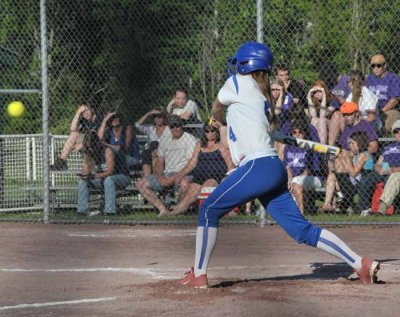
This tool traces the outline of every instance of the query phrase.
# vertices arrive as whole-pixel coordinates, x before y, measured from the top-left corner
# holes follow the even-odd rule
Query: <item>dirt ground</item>
[[[195,235],[195,228],[191,226],[115,226],[93,225],[53,225],[2,223],[0,227],[1,250],[0,255],[0,316],[230,316],[399,316],[400,280],[399,227],[353,227],[331,228],[333,232],[342,237],[356,252],[378,259],[383,263],[379,276],[379,284],[364,286],[357,281],[346,279],[353,272],[346,264],[323,252],[294,242],[277,226],[261,228],[249,225],[224,226],[220,228],[217,246],[213,256],[208,274],[211,287],[205,291],[176,286],[175,282],[193,264]]]

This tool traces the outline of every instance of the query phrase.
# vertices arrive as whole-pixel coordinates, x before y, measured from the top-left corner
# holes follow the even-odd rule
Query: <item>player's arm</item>
[[[387,112],[391,110],[399,103],[400,97],[393,97],[395,98],[391,98],[382,108],[382,111],[385,112]]]
[[[218,98],[216,98],[212,106],[212,116],[216,121],[221,122],[224,120],[222,118],[224,110],[226,106],[219,101]]]

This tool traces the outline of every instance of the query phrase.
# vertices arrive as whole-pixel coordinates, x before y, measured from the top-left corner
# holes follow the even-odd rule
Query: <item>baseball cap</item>
[[[351,114],[358,111],[358,105],[356,103],[352,102],[344,102],[340,108],[340,112],[343,114]]]
[[[172,115],[169,121],[169,126],[183,126],[184,124],[184,123],[180,116],[176,115]]]
[[[400,120],[396,120],[393,124],[391,130],[392,132],[397,129],[400,129]]]

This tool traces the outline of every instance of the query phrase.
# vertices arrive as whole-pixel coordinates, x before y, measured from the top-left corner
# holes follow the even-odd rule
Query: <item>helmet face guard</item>
[[[234,56],[228,59],[228,66],[227,70],[229,76],[231,76],[238,73],[243,74],[248,74],[254,71],[260,70],[264,70],[269,73],[271,72],[272,68],[273,60],[273,56],[271,51],[267,45],[255,42],[248,42],[241,45]]]

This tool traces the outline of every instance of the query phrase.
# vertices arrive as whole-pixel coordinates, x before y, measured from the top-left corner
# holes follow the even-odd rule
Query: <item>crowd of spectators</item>
[[[383,54],[375,54],[370,59],[371,73],[366,76],[359,70],[351,70],[346,74],[337,75],[333,80],[316,79],[308,88],[302,79],[293,79],[288,66],[280,64],[275,67],[271,87],[271,97],[278,120],[278,129],[284,134],[340,147],[342,152],[336,159],[291,146],[276,143],[277,153],[287,167],[289,189],[303,213],[307,211],[304,197],[317,188],[325,188],[325,198],[318,211],[322,213],[343,211],[347,212],[354,211],[367,216],[371,213],[371,199],[377,184],[386,183],[380,202],[379,212],[384,213],[397,199],[400,189],[400,78],[388,70],[388,65]],[[51,170],[64,170],[68,168],[66,161],[70,152],[83,150],[84,156],[83,176],[79,186],[78,213],[85,214],[87,207],[88,189],[102,187],[105,192],[106,207],[104,213],[115,214],[115,190],[126,187],[126,172],[134,166],[140,166],[143,176],[134,184],[141,195],[158,210],[160,216],[174,215],[186,212],[197,199],[203,188],[215,187],[234,166],[232,162],[226,140],[228,133],[224,124],[215,121],[204,124],[203,128],[195,130],[187,128],[188,124],[203,124],[199,109],[195,101],[190,99],[185,88],[177,88],[167,107],[156,107],[146,113],[132,125],[124,121],[122,116],[115,112],[109,112],[102,121],[92,106],[86,104],[79,107],[71,124],[71,132],[60,155],[52,166]],[[168,189],[178,193],[178,204],[170,208],[161,198]],[[90,149],[94,146],[94,130],[99,141],[99,156],[94,156]],[[144,147],[140,148],[135,131],[147,136],[148,140]],[[378,137],[393,137],[395,141],[380,147]],[[97,169],[93,174],[89,166],[92,162]],[[123,161],[124,166],[116,166]]]

